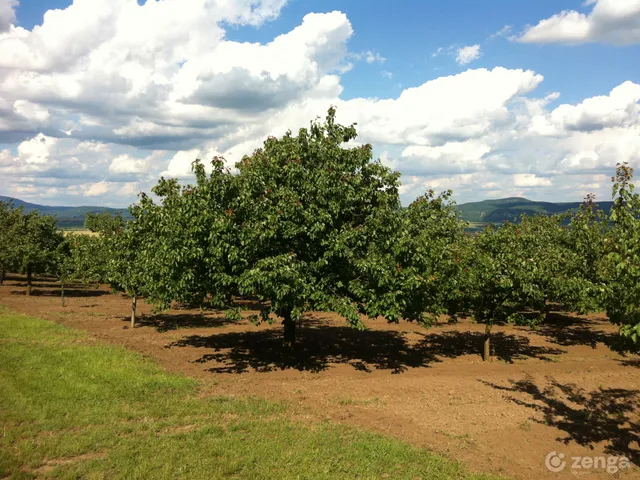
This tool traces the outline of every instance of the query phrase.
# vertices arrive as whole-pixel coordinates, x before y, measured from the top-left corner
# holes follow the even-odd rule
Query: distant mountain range
[[[578,209],[581,203],[577,202],[557,203],[552,202],[532,201],[525,198],[511,197],[510,198],[496,199],[461,204],[456,207],[462,219],[471,223],[472,228],[477,228],[489,223],[499,224],[507,220],[512,221],[518,219],[522,213],[533,215],[539,213],[549,215]],[[63,229],[83,228],[84,224],[84,218],[87,213],[100,213],[106,211],[112,214],[120,212],[124,218],[132,218],[126,208],[113,208],[94,206],[81,206],[77,207],[63,206],[47,206],[30,203],[4,196],[0,196],[0,201],[7,201],[12,200],[15,207],[23,206],[25,212],[37,210],[44,214],[55,216],[59,227]],[[599,208],[608,212],[613,204],[610,200],[606,202],[598,202]]]
[[[25,213],[37,210],[42,214],[51,215],[56,217],[58,227],[62,229],[76,229],[84,227],[84,221],[86,213],[97,213],[108,212],[112,214],[121,213],[124,218],[132,218],[127,208],[112,208],[96,206],[80,206],[76,207],[66,206],[48,206],[30,203],[17,199],[0,195],[0,201],[5,202],[12,201],[14,207],[22,207]]]
[[[462,219],[469,222],[474,226],[491,223],[496,224],[504,222],[504,220],[512,221],[518,219],[523,213],[528,215],[543,214],[548,215],[564,213],[571,210],[575,211],[580,208],[581,202],[566,202],[560,203],[537,201],[532,201],[525,198],[515,197],[501,199],[489,200],[478,202],[473,202],[457,205],[457,209]],[[598,208],[608,213],[612,206],[613,202],[609,201],[597,202]]]

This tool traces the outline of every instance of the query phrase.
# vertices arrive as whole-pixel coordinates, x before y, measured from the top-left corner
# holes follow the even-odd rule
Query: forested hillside
[[[11,201],[14,207],[22,207],[25,214],[33,211],[37,211],[44,215],[50,215],[56,218],[56,224],[59,228],[66,229],[82,228],[84,224],[86,213],[101,213],[106,211],[111,214],[121,213],[124,218],[132,218],[126,208],[112,208],[97,206],[49,206],[30,203],[17,199],[0,195],[0,202],[7,202]]]
[[[522,214],[532,215],[541,214],[549,215],[560,214],[570,211],[576,212],[580,208],[581,202],[565,202],[559,203],[538,201],[534,201],[519,197],[509,197],[511,198],[495,199],[465,203],[457,206],[457,210],[463,220],[476,224],[481,223],[492,223],[497,224],[502,223],[506,220],[511,221],[518,221]],[[599,208],[608,214],[612,206],[613,202],[609,201],[597,202]]]

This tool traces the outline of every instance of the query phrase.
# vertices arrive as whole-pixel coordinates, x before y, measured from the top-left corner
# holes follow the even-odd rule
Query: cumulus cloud
[[[101,181],[96,183],[90,184],[86,190],[84,191],[84,195],[90,197],[101,196],[109,192],[110,188],[109,184],[105,181]]]
[[[598,42],[622,45],[640,43],[640,0],[591,0],[585,3],[593,6],[592,10],[587,14],[572,10],[565,10],[546,19],[541,20],[537,25],[528,27],[516,40],[525,43],[554,43],[577,44],[592,42]]]
[[[600,198],[609,198],[608,179],[618,161],[628,161],[634,163],[640,161],[640,114],[638,102],[638,84],[626,82],[613,89],[608,95],[589,98],[577,104],[563,104],[554,108],[549,106],[559,98],[558,92],[537,98],[531,96],[542,82],[542,77],[530,71],[516,71],[497,68],[492,70],[471,70],[452,77],[443,77],[416,88],[410,102],[404,103],[405,92],[396,100],[373,101],[356,99],[348,102],[338,113],[346,113],[351,102],[361,114],[348,117],[360,122],[361,137],[367,141],[377,139],[373,143],[383,150],[385,163],[403,173],[403,198],[408,201],[428,188],[454,188],[457,198],[465,200],[501,196],[523,196],[560,200],[581,200],[591,185]],[[440,84],[442,91],[432,83]]]
[[[555,124],[570,130],[596,130],[608,127],[622,127],[637,124],[639,119],[640,107],[638,103],[640,99],[640,85],[627,81],[611,90],[609,96],[598,96],[589,98],[576,105],[562,105],[551,112],[551,121]]]
[[[465,65],[470,63],[476,60],[481,56],[480,45],[476,44],[477,45],[466,46],[458,48],[456,54],[456,62],[460,65]]]
[[[100,171],[107,160],[106,156],[110,151],[108,146],[98,142],[81,142],[74,140],[54,138],[40,133],[32,138],[22,142],[17,146],[15,155],[6,149],[4,155],[5,159],[0,166],[0,173],[6,178],[11,175],[69,178],[79,178],[85,175],[89,178]]]
[[[187,179],[192,177],[192,163],[197,159],[203,161],[206,169],[207,165],[207,160],[217,156],[223,156],[213,148],[205,148],[201,149],[197,148],[189,150],[177,152],[170,160],[166,170],[162,172],[162,175],[170,178]],[[232,165],[228,163],[227,167],[232,167]],[[236,157],[236,160],[241,159]]]
[[[474,138],[484,135],[496,125],[506,120],[508,116],[508,106],[511,101],[534,90],[542,81],[544,77],[529,70],[513,70],[497,67],[491,70],[485,69],[468,70],[457,75],[442,77],[426,82],[419,86],[404,90],[397,99],[374,99],[358,98],[338,103],[343,108],[337,113],[359,123],[362,140],[373,143],[431,145]]]
[[[169,0],[140,4],[130,0],[77,0],[66,9],[47,11],[43,24],[30,31],[17,27],[0,37],[0,89],[8,103],[18,100],[29,102],[33,109],[49,110],[55,123],[76,116],[75,136],[138,145],[154,137],[153,146],[161,145],[164,134],[168,143],[198,135],[215,137],[218,125],[242,124],[255,117],[255,113],[282,107],[293,100],[332,86],[325,78],[331,71],[340,69],[346,53],[346,41],[353,32],[344,13],[308,14],[300,26],[265,45],[227,41],[221,23],[257,24],[276,16],[284,1],[270,0],[215,1]],[[15,125],[4,130],[26,130]],[[33,135],[41,128],[33,125]]]
[[[43,122],[50,118],[50,114],[47,108],[37,104],[32,103],[26,100],[17,100],[14,104],[14,111],[18,114],[29,120],[37,122]]]
[[[15,12],[15,8],[18,4],[18,0],[0,0],[0,34],[9,31],[16,19]]]
[[[410,173],[413,169],[416,173],[424,171],[427,166],[432,172],[455,173],[462,170],[467,172],[476,171],[483,168],[484,164],[483,157],[491,151],[491,147],[479,140],[474,139],[458,142],[448,142],[440,146],[426,146],[412,145],[405,148],[401,155],[401,165],[395,165]]]
[[[329,105],[337,105],[340,123],[358,122],[358,143],[371,143],[386,164],[403,173],[402,199],[406,203],[429,188],[454,190],[459,201],[506,195],[576,201],[590,189],[606,196],[609,176],[617,161],[640,161],[640,85],[629,81],[580,102],[557,104],[560,93],[541,93],[544,77],[537,71],[510,68],[474,69],[425,81],[387,98],[342,98],[341,75],[349,69],[384,61],[373,49],[351,54],[347,48],[354,31],[348,18],[341,12],[306,15],[298,26],[264,43],[241,43],[228,40],[223,26],[230,24],[257,25],[276,17],[285,0],[246,0],[236,1],[166,0],[141,4],[133,0],[76,0],[69,8],[47,12],[42,25],[29,30],[13,26],[0,37],[0,142],[11,147],[0,151],[0,193],[28,200],[81,204],[88,195],[95,204],[130,205],[138,191],[149,191],[160,175],[191,181],[191,162],[223,155],[229,167],[261,145],[265,137],[308,126],[311,119],[325,115]],[[465,59],[481,55],[480,46],[472,46]],[[452,46],[445,54],[458,54]]]
[[[145,152],[141,151],[126,153],[127,147],[92,141],[83,141],[71,138],[54,138],[41,133],[18,144],[14,153],[7,149],[0,151],[0,190],[2,194],[36,202],[45,201],[49,199],[58,204],[65,203],[79,204],[86,203],[82,196],[91,196],[101,204],[115,206],[129,205],[134,199],[137,192],[133,186],[140,186],[147,191],[155,184],[162,169],[169,161],[168,152],[162,151]]]
[[[144,158],[136,158],[129,154],[121,154],[116,156],[111,162],[108,168],[109,173],[117,175],[137,174],[148,173],[153,167],[155,163],[167,153],[163,151],[157,151]]]
[[[518,187],[548,186],[552,185],[551,179],[547,178],[542,178],[538,177],[534,174],[530,174],[514,174],[512,177],[514,185]]]

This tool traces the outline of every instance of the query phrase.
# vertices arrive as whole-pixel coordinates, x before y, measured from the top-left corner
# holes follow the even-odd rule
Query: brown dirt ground
[[[480,357],[483,327],[466,320],[454,325],[443,322],[428,330],[413,324],[390,325],[381,320],[367,320],[370,331],[360,332],[350,329],[335,314],[311,313],[301,321],[295,360],[284,361],[280,351],[281,329],[278,324],[255,326],[246,320],[237,323],[228,321],[222,313],[176,310],[152,316],[150,307],[139,301],[139,326],[129,329],[130,300],[121,295],[110,294],[105,286],[69,289],[66,308],[61,306],[58,284],[44,278],[36,282],[33,297],[25,297],[24,279],[13,275],[0,288],[0,303],[11,309],[88,331],[92,339],[125,346],[155,360],[168,369],[204,380],[206,394],[258,396],[288,403],[295,419],[338,422],[393,436],[459,460],[473,470],[500,474],[519,479],[568,478],[640,478],[640,356],[621,356],[608,347],[618,331],[601,315],[580,316],[556,313],[536,333],[519,326],[494,326],[493,362],[483,363]],[[624,455],[632,459],[632,467],[611,475],[602,469],[570,469],[572,456]],[[564,454],[569,463],[562,473],[550,473],[545,467],[545,456],[552,451]]]

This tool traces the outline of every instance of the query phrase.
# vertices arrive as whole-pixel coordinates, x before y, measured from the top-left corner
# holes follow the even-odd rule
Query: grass
[[[67,236],[71,234],[81,234],[85,235],[94,236],[100,235],[96,232],[93,232],[83,227],[72,227],[68,228],[62,228],[58,229],[63,233],[63,235]]]
[[[531,424],[528,420],[523,422],[520,425],[519,423],[519,428],[525,431],[530,431],[531,429]]]
[[[469,433],[458,435],[452,434],[447,432],[443,430],[439,430],[439,434],[440,433],[446,436],[451,439],[459,440],[458,447],[466,449],[475,445],[475,441]]]
[[[166,372],[139,355],[121,348],[103,345],[89,345],[83,332],[66,328],[55,323],[12,313],[0,308],[0,478],[85,478],[168,479],[179,478],[318,479],[389,478],[412,479],[489,479],[494,477],[469,473],[455,462],[392,439],[326,423],[308,425],[292,420],[284,405],[253,398],[206,397],[195,380]]]

